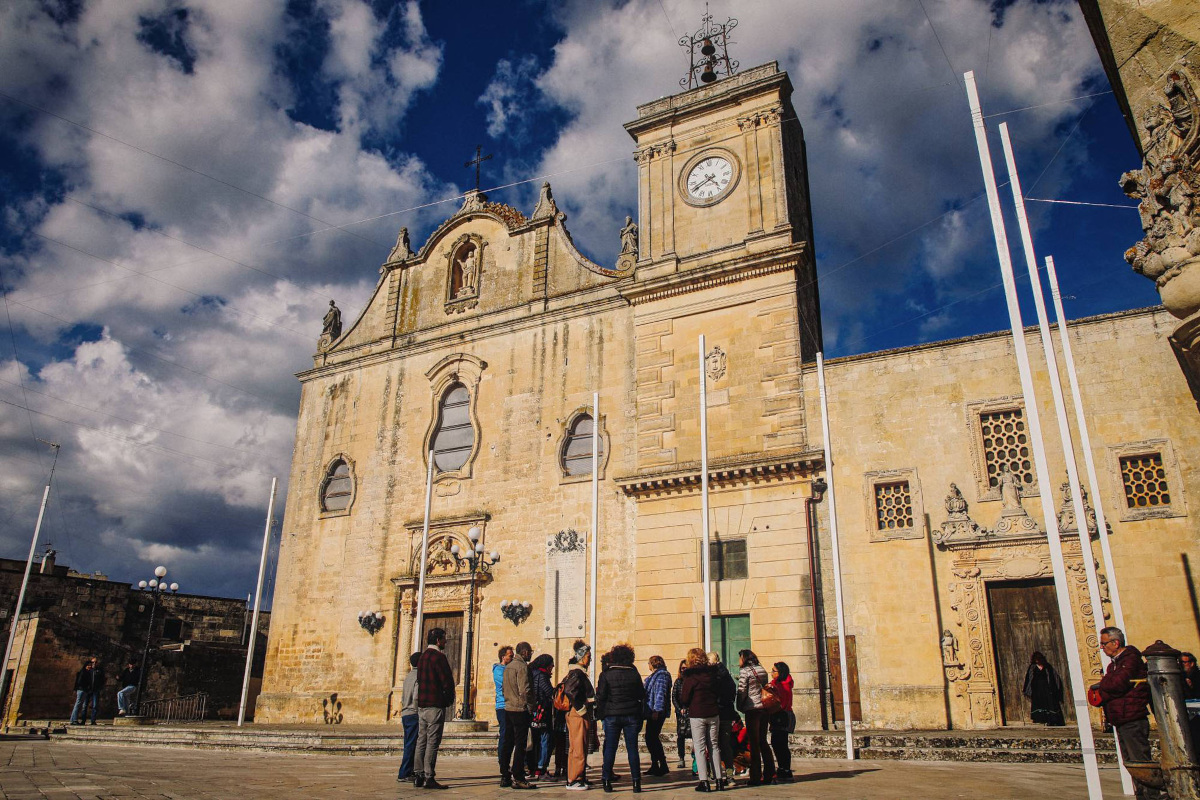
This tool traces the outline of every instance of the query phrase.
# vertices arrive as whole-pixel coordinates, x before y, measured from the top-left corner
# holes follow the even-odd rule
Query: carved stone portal
[[[987,597],[987,582],[1051,577],[1052,568],[1046,535],[1020,504],[1019,493],[1014,506],[1005,509],[993,530],[979,525],[968,514],[967,502],[953,484],[946,502],[948,517],[932,535],[938,548],[953,553],[952,578],[947,587],[954,628],[943,631],[940,644],[945,675],[952,695],[953,726],[974,729],[996,728],[1004,724],[999,711],[998,677]],[[1094,627],[1084,621],[1091,620],[1092,610],[1078,535],[1063,535],[1062,542],[1077,638],[1081,645],[1086,683],[1090,683],[1102,676]],[[965,642],[965,654],[960,647],[960,641]]]

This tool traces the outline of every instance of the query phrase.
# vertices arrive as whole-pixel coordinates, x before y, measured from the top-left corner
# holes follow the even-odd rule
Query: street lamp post
[[[164,579],[167,573],[167,567],[160,565],[155,568],[154,572],[155,578],[139,581],[138,588],[143,591],[149,591],[152,596],[152,606],[141,663],[137,693],[137,707],[140,715],[146,675],[148,656],[155,617],[160,593],[168,589],[173,593],[178,591],[179,583],[172,583],[168,585]]]
[[[484,556],[484,546],[480,540],[482,531],[477,527],[471,527],[468,534],[472,546],[464,555],[457,544],[452,545],[450,552],[460,566],[466,566],[470,573],[470,591],[468,603],[468,622],[466,636],[466,645],[463,700],[459,715],[461,720],[474,720],[474,713],[471,698],[472,657],[473,645],[473,625],[476,581],[478,576],[489,573],[492,566],[499,562],[500,554],[494,550],[488,555]]]

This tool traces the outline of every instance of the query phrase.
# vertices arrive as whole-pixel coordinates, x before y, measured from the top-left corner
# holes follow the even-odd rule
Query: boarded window
[[[1022,487],[1032,486],[1034,478],[1028,439],[1023,413],[1020,408],[980,414],[984,462],[989,488],[998,488],[1001,474],[1001,464],[1006,465]]]
[[[592,471],[593,418],[587,414],[582,414],[575,419],[566,438],[562,454],[562,466],[566,476],[590,475]],[[604,454],[604,445],[601,437],[599,441],[598,455],[601,460]]]
[[[1149,453],[1141,455],[1120,458],[1120,468],[1128,507],[1139,509],[1167,506],[1172,503],[1161,453]]]
[[[438,424],[433,436],[432,445],[435,466],[439,472],[455,471],[463,467],[469,459],[475,443],[475,433],[470,418],[470,396],[468,390],[461,384],[455,384],[444,394],[440,407]]]
[[[353,479],[350,473],[349,465],[343,460],[339,459],[330,466],[324,486],[322,497],[322,510],[327,511],[339,511],[347,509],[351,500],[353,488]]]
[[[712,579],[718,581],[748,578],[747,541],[744,539],[731,539],[710,542],[710,575]]]
[[[875,484],[876,523],[880,531],[890,531],[912,529],[914,525],[913,507],[909,481]]]

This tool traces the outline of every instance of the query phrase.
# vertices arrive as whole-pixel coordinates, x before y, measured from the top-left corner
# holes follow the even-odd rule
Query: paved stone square
[[[236,752],[148,747],[120,747],[52,741],[0,741],[0,794],[5,800],[169,798],[173,800],[252,800],[280,798],[420,797],[430,793],[396,781],[397,758]],[[735,790],[735,797],[797,798],[1081,798],[1086,796],[1082,767],[1074,765],[872,761],[847,762],[827,759],[796,759],[793,770],[801,779],[790,785]],[[441,797],[492,797],[523,794],[499,789],[495,763],[491,758],[444,758],[439,764],[439,778],[451,786]],[[691,783],[681,771],[675,779],[646,779],[642,793],[663,800],[696,796]],[[1110,797],[1122,796],[1115,768],[1101,768],[1105,794]],[[561,784],[548,784],[529,794],[540,797],[576,797],[581,793],[564,791]],[[619,770],[625,773],[615,793],[629,794],[628,769],[620,769],[624,752],[618,754]]]

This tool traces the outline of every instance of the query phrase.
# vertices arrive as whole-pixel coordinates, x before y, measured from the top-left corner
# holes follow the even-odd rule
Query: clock
[[[724,153],[715,153],[711,152],[700,157],[685,174],[681,187],[688,202],[694,205],[709,205],[717,203],[724,198],[735,184],[738,177],[738,166],[732,156]]]

